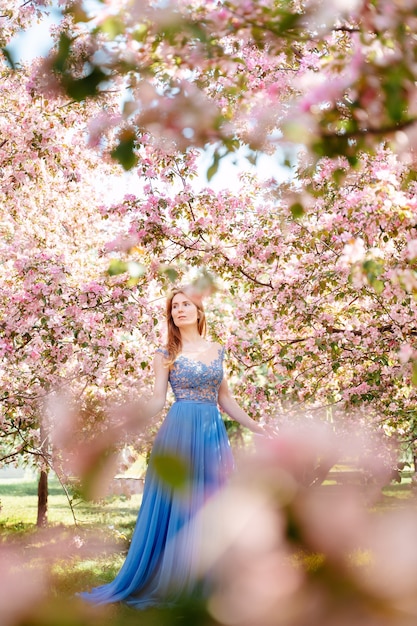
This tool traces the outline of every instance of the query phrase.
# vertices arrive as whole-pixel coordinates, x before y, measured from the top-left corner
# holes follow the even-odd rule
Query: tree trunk
[[[37,522],[37,527],[43,527],[47,525],[47,518],[48,496],[48,474],[46,470],[41,470],[39,479],[38,484],[38,499]]]

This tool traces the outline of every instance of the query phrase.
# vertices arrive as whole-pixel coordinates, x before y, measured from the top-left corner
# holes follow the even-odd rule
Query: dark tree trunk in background
[[[39,479],[38,484],[38,500],[37,523],[37,527],[43,527],[47,525],[47,518],[48,496],[48,474],[45,470],[41,470]]]
[[[37,521],[37,527],[43,527],[47,525],[48,492],[48,465],[46,461],[49,448],[49,440],[47,430],[45,429],[45,425],[42,419],[40,421],[40,451],[43,457],[42,462],[40,465],[40,473],[38,483],[38,498]]]

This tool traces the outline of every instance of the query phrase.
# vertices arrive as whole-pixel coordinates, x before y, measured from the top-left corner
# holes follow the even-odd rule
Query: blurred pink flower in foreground
[[[0,551],[0,622],[2,626],[13,626],[26,616],[30,614],[34,607],[47,594],[47,579],[44,566],[33,567],[28,569],[23,551],[19,551],[11,547],[2,547]]]
[[[371,508],[381,493],[382,487],[390,482],[390,468],[381,452],[381,442],[371,443],[361,434],[345,432],[338,435],[324,425],[305,420],[296,427],[286,427],[276,437],[259,442],[256,452],[245,460],[226,490],[208,504],[199,521],[204,528],[205,546],[196,566],[201,574],[210,572],[214,582],[214,591],[209,602],[209,611],[219,623],[243,626],[382,626],[390,624],[400,626],[414,623],[417,615],[417,512],[411,508],[392,512],[376,511]],[[342,470],[343,484],[319,484],[321,469],[343,462],[350,464],[350,471]]]
[[[346,417],[341,430],[334,424],[303,419],[282,426],[269,438],[256,438],[254,449],[237,458],[238,468],[226,488],[210,500],[194,521],[197,530],[203,532],[204,544],[195,556],[196,575],[210,580],[212,585],[207,605],[208,614],[196,615],[195,625],[230,626],[414,626],[417,618],[417,509],[410,506],[389,511],[376,507],[383,486],[391,482],[392,450],[374,434],[369,438],[359,421],[348,426]],[[105,623],[105,612],[86,613],[91,609],[69,599],[51,597],[48,589],[52,564],[64,558],[68,562],[73,557],[91,558],[104,553],[108,545],[99,545],[99,538],[85,542],[78,529],[70,539],[52,531],[40,533],[23,547],[17,543],[0,551],[0,604],[1,626],[23,626],[29,614],[29,625],[36,611],[59,610],[60,602],[73,616],[73,625]],[[91,464],[97,457],[97,450],[108,441],[107,435],[91,448]],[[322,484],[331,467],[335,472],[327,484]],[[63,436],[63,431],[56,431],[57,438]],[[150,623],[144,613],[143,624]],[[187,556],[192,548],[187,546]]]
[[[40,626],[66,624],[73,626],[84,624],[99,624],[103,626],[102,615],[97,611],[93,614],[90,607],[81,604],[71,597],[56,593],[53,567],[57,564],[73,571],[73,558],[86,560],[121,550],[121,546],[116,544],[116,539],[102,536],[99,532],[87,533],[88,541],[83,540],[83,531],[74,527],[73,531],[57,526],[30,533],[18,539],[9,540],[8,545],[0,545],[0,626]]]
[[[126,469],[126,462],[121,452],[125,444],[133,439],[137,444],[144,442],[149,424],[142,416],[143,400],[128,400],[122,397],[119,402],[98,404],[91,410],[86,409],[62,390],[50,396],[44,408],[44,428],[48,431],[49,441],[52,445],[52,464],[55,471],[66,481],[76,481],[81,485],[83,496],[87,499],[98,500],[108,495],[110,486],[114,483],[113,479],[122,468]]]

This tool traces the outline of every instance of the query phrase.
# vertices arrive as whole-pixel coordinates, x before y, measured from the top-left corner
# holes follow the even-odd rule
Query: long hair
[[[207,328],[206,323],[206,319],[201,297],[193,287],[189,285],[173,289],[167,299],[166,304],[167,334],[167,343],[166,348],[168,352],[167,365],[171,368],[175,360],[182,349],[181,333],[179,329],[174,323],[172,315],[172,300],[177,294],[182,293],[193,302],[197,308],[197,328],[200,335],[205,337]]]

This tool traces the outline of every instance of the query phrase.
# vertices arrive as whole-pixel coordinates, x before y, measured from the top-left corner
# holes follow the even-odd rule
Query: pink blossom
[[[403,364],[407,363],[414,356],[415,352],[413,348],[413,347],[408,344],[405,343],[400,346],[399,352],[398,354],[400,362]]]
[[[417,258],[417,239],[412,239],[407,242],[407,256],[410,260],[411,259]]]
[[[362,238],[355,238],[357,239],[352,239],[345,245],[343,249],[342,254],[340,261],[342,265],[346,265],[362,261],[366,253],[365,246],[364,242]]]

